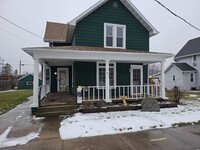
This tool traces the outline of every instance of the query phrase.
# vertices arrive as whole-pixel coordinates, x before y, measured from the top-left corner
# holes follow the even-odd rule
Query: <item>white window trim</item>
[[[104,23],[104,47],[107,48],[117,48],[126,49],[126,25],[114,24],[108,23]],[[113,34],[113,46],[106,46],[106,26],[113,26],[114,27]],[[117,31],[116,33],[117,29],[116,31],[117,28],[115,27],[123,27],[123,47],[117,47],[117,43],[116,38],[117,40]]]
[[[98,61],[97,63],[96,61],[96,84],[98,89],[99,87],[99,67],[100,69],[99,64],[103,63],[104,64],[106,63],[102,61]],[[116,62],[109,62],[109,64],[113,64],[114,72],[114,85],[112,86],[110,87],[114,87],[113,86],[116,87]],[[109,67],[110,69],[110,66]]]
[[[176,75],[172,75],[172,81],[176,81]]]
[[[192,58],[192,62],[193,66],[196,66],[198,63],[198,56],[197,55],[193,55]],[[196,61],[194,61],[194,56],[196,56]]]
[[[34,81],[28,81],[27,80],[26,85],[33,85],[33,82]],[[32,82],[32,83],[28,83],[31,82]]]

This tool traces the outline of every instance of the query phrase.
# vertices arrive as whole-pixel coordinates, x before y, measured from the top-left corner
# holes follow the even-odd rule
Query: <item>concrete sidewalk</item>
[[[195,150],[200,149],[200,125],[196,125],[179,128],[159,129],[149,130],[138,132],[121,134],[100,136],[84,138],[80,138],[68,140],[61,140],[59,132],[60,123],[62,119],[58,117],[46,118],[42,120],[34,120],[31,115],[29,105],[30,105],[32,100],[20,105],[13,110],[0,117],[0,135],[10,126],[14,126],[13,127],[7,138],[14,138],[24,136],[31,132],[38,132],[39,129],[42,129],[40,133],[39,138],[34,139],[26,144],[24,145],[19,145],[11,147],[3,148],[0,150],[147,150],[145,149],[152,150],[159,149],[166,150]]]

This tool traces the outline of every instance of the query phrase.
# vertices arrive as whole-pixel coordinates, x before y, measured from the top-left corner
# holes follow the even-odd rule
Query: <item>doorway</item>
[[[141,65],[131,65],[130,78],[131,82],[130,80],[131,90],[132,95],[138,94],[142,94],[143,92],[143,86],[142,88],[143,82],[143,66]]]
[[[58,90],[56,91],[69,91],[69,68],[58,68],[57,70],[58,74],[57,81],[57,88]]]

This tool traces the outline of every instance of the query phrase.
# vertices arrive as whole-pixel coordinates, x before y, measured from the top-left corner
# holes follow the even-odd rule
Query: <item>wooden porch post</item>
[[[39,63],[38,59],[34,59],[34,77],[33,92],[33,105],[32,103],[31,107],[38,107],[38,100],[39,86]]]
[[[166,61],[162,61],[161,64],[161,96],[164,100],[166,98],[165,93],[165,77],[164,66],[164,62]]]
[[[106,81],[106,85],[105,83],[106,87],[106,92],[105,95],[106,93],[106,97],[105,101],[107,102],[111,102],[110,97],[110,87],[109,74],[109,60],[105,60],[106,64],[105,75]]]

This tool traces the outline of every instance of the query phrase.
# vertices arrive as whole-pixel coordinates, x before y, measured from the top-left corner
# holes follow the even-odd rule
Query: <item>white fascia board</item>
[[[194,54],[185,55],[177,57],[174,57],[174,60],[183,58],[190,57],[196,55],[200,55],[200,53],[192,53]]]
[[[134,5],[130,0],[121,0],[121,1],[126,7],[138,20],[149,32],[149,35],[150,37],[159,33],[153,26],[142,14]]]
[[[159,33],[153,26],[142,14],[133,4],[130,0],[120,0],[124,5],[132,14],[132,15],[136,17],[141,24],[149,31],[149,35],[150,37],[155,35]],[[87,16],[91,13],[93,12],[100,7],[109,0],[101,0],[95,4],[81,14],[71,21],[70,22],[69,24],[72,25],[76,25],[76,23]]]
[[[40,49],[29,48],[25,48],[24,51],[30,55],[37,59],[60,59],[79,60],[104,60],[119,61],[142,62],[159,62],[171,57],[172,57],[172,54],[166,53],[157,53],[159,54],[153,53],[141,53],[121,52],[111,52],[91,51],[87,51],[69,50],[65,50],[55,49],[51,50],[45,49],[40,48]]]

